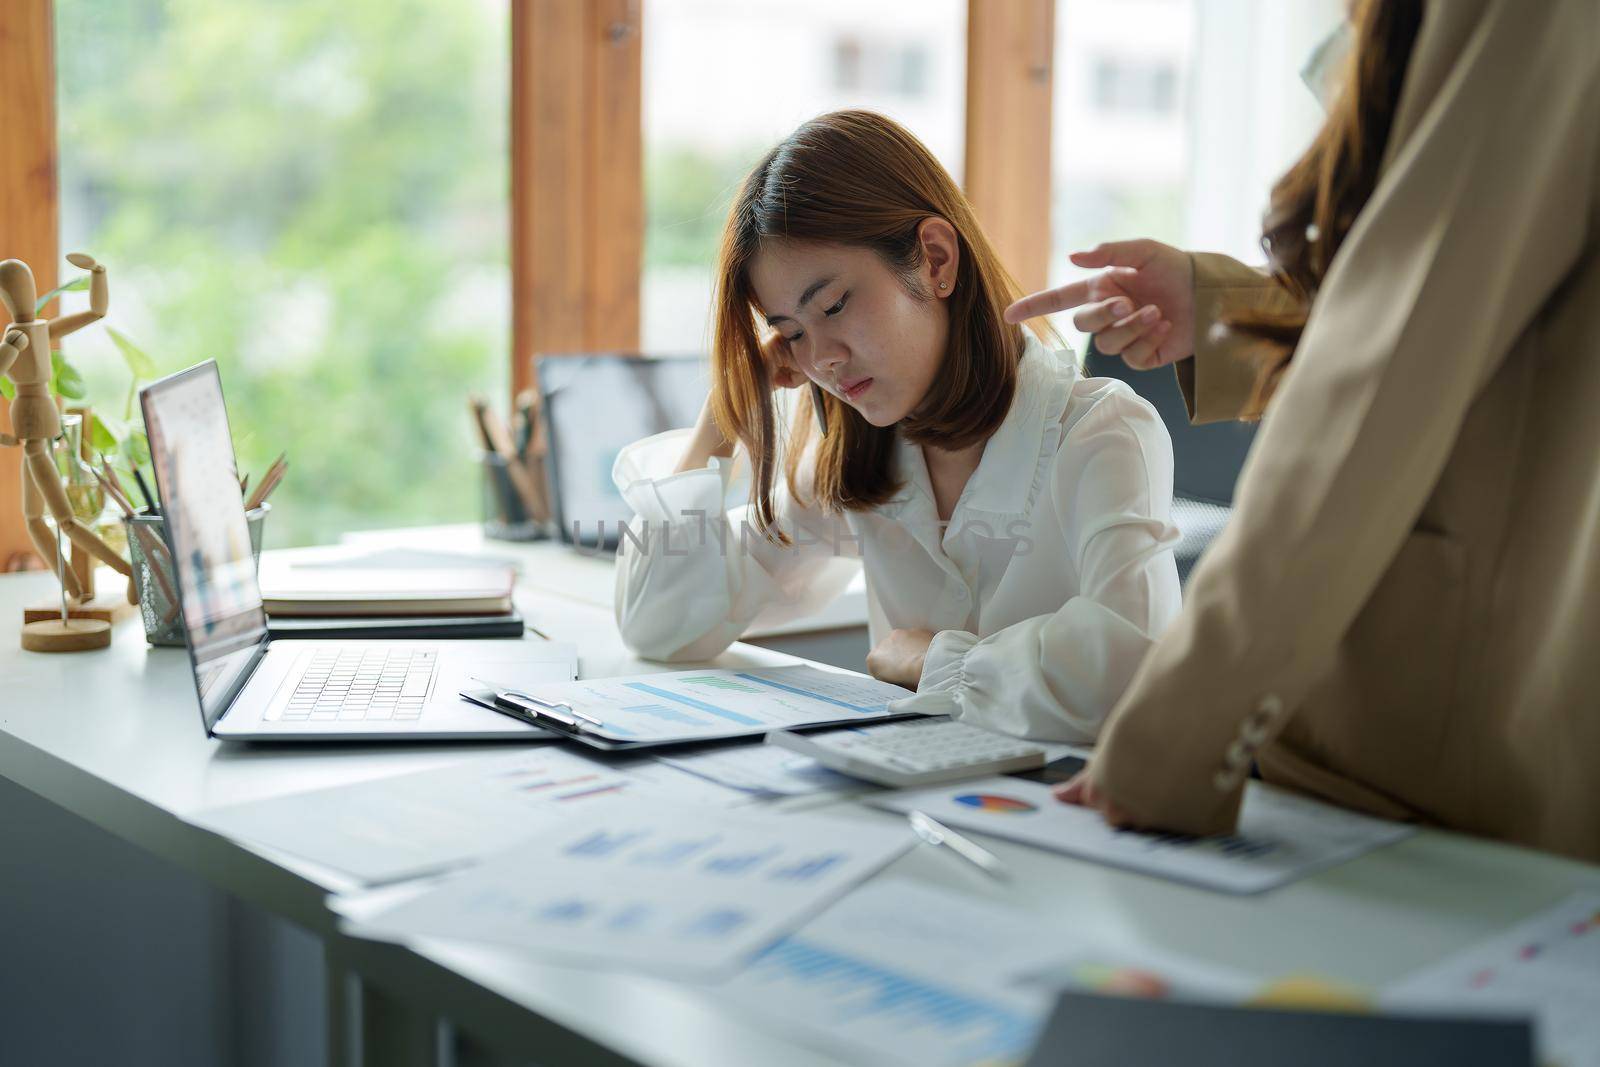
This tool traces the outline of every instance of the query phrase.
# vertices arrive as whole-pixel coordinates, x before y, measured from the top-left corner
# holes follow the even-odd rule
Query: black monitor
[[[628,444],[667,430],[694,426],[709,391],[709,363],[704,356],[637,356],[624,353],[540,356],[536,365],[548,446],[546,462],[554,516],[564,542],[589,547],[615,549],[623,526],[633,515],[612,482],[612,468],[618,454]]]

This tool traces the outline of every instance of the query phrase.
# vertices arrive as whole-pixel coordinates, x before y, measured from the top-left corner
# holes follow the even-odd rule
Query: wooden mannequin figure
[[[74,515],[52,454],[52,444],[61,432],[58,410],[48,388],[52,369],[51,352],[62,338],[105,316],[109,301],[105,268],[86,255],[76,252],[66,257],[70,263],[91,272],[90,310],[49,320],[35,318],[36,286],[29,266],[15,259],[0,262],[0,298],[13,321],[0,336],[0,377],[10,377],[17,390],[10,409],[14,435],[0,435],[0,446],[22,446],[23,511],[31,541],[63,585],[64,597],[77,602],[87,593],[62,558],[55,538],[43,518],[47,506],[59,529],[70,541],[125,576],[131,576],[131,566]],[[64,607],[63,618],[23,624],[22,647],[37,651],[74,651],[105,646],[110,642],[110,624],[102,620],[67,618]]]

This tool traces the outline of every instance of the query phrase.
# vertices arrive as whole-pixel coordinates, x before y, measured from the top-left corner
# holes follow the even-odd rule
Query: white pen
[[[908,819],[913,830],[921,840],[931,845],[944,845],[997,880],[1008,880],[1009,871],[996,856],[969,839],[945,826],[921,811],[914,810],[908,813]]]

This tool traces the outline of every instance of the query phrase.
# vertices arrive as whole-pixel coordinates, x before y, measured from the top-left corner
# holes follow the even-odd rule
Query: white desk
[[[338,934],[323,900],[330,878],[309,864],[257,852],[187,824],[184,816],[205,807],[504,753],[502,745],[270,747],[225,745],[203,737],[182,650],[146,648],[136,620],[121,627],[108,651],[58,656],[22,653],[10,637],[0,644],[0,775],[203,881],[300,925],[324,941],[333,973],[331,1049],[334,1062],[407,1063],[467,1062],[434,1057],[434,1016],[447,1018],[477,1054],[487,1049],[541,1063],[639,1063],[677,1067],[807,1067],[837,1061],[719,1010],[712,994],[661,979],[560,967],[486,950],[443,945],[417,950],[351,940]],[[1365,986],[1384,983],[1559,899],[1577,886],[1600,886],[1600,868],[1444,833],[1428,832],[1260,898],[1237,898],[1184,887],[998,841],[990,845],[1015,872],[1010,886],[993,884],[940,850],[914,849],[889,869],[895,874],[942,885],[1062,922],[1128,935],[1267,978],[1305,971]],[[520,607],[558,638],[577,642],[587,676],[651,668],[630,659],[617,640],[609,609],[530,590]],[[24,603],[48,594],[49,579],[35,575],[0,577],[0,619],[16,620]],[[788,660],[772,652],[736,645],[723,664],[763,664]],[[848,818],[885,820],[892,817],[847,801],[823,801]],[[349,1023],[352,1006],[365,1012],[363,1024]],[[359,1032],[369,1040],[361,1051],[351,1049]]]

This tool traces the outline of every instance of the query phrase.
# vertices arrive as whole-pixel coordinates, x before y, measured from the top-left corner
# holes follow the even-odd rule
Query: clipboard
[[[778,727],[764,725],[756,727],[730,730],[711,735],[701,733],[679,737],[655,738],[630,741],[607,736],[599,725],[564,703],[546,701],[526,692],[479,686],[459,691],[459,696],[472,703],[600,751],[619,752],[688,746],[742,739],[763,737],[774,729],[803,733],[871,723],[876,724],[927,717],[921,712],[900,712],[874,716],[868,721],[858,717],[823,720],[802,724]]]

